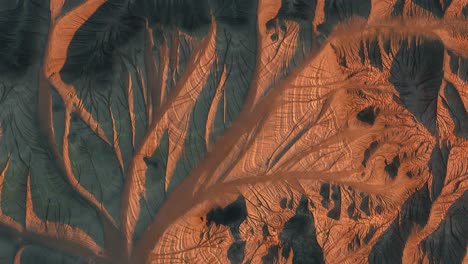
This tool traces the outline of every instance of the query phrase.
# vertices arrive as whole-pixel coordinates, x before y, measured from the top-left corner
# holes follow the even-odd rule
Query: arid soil
[[[337,263],[391,263],[468,263],[468,0],[0,0],[0,263],[132,263]]]

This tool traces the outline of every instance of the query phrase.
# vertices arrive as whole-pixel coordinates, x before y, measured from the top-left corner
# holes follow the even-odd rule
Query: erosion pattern
[[[123,0],[0,0],[0,263],[389,263],[468,263],[467,251],[468,237],[468,2],[464,0]]]

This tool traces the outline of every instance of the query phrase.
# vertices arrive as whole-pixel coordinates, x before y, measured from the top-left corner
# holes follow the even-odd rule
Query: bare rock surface
[[[462,0],[28,0],[0,1],[0,263],[398,263],[468,263],[468,1]]]

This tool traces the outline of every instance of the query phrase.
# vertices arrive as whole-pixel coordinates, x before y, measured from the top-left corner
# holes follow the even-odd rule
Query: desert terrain
[[[0,263],[93,263],[97,264],[184,263],[329,263],[333,264],[468,263],[468,0],[0,0]]]

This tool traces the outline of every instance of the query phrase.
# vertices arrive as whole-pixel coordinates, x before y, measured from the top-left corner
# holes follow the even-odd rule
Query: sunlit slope
[[[284,0],[128,1],[121,0],[63,1],[20,0],[12,4],[0,3],[0,38],[5,44],[0,49],[0,263],[427,263],[464,263],[468,241],[467,212],[468,142],[468,3],[464,1],[345,0],[291,1]]]

